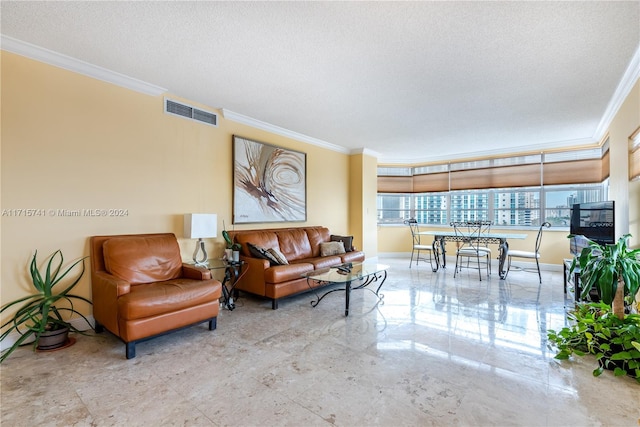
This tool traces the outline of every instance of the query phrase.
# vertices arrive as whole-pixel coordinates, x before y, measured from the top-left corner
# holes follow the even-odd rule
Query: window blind
[[[415,172],[424,172],[413,176],[383,175],[389,168],[379,169],[378,184],[378,193],[411,193],[515,187],[527,187],[545,185],[581,184],[602,182],[609,177],[609,150],[596,158],[584,158],[588,156],[567,156],[561,157],[556,154],[550,156],[550,161],[531,163],[510,164],[506,162],[493,162],[489,163],[471,162],[464,163],[468,168],[461,167],[462,163],[452,164],[444,172],[442,167],[433,170],[433,172],[425,173],[423,168],[416,168]],[[630,171],[637,180],[640,175],[640,141],[633,148],[630,163]]]

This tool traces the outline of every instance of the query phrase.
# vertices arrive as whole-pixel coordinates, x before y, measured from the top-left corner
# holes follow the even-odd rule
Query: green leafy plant
[[[586,299],[592,287],[595,286],[602,301],[608,305],[612,305],[613,312],[621,321],[624,317],[624,300],[625,296],[633,299],[638,292],[640,285],[640,249],[631,250],[627,246],[628,238],[632,236],[628,234],[619,238],[616,244],[601,245],[590,240],[587,247],[582,250],[580,256],[574,260],[570,270],[571,275],[575,269],[577,264],[580,268],[580,280],[582,284],[581,298]]]
[[[0,358],[0,364],[19,346],[30,343],[32,338],[34,351],[36,349],[41,335],[47,331],[52,331],[67,327],[72,331],[82,333],[82,332],[66,321],[62,314],[76,314],[85,320],[90,328],[91,325],[87,318],[74,308],[74,301],[80,301],[91,304],[90,300],[81,296],[69,293],[80,280],[85,271],[84,257],[74,262],[67,268],[63,270],[63,256],[61,250],[58,250],[47,258],[46,269],[42,274],[38,268],[36,251],[29,265],[31,283],[36,292],[35,294],[23,297],[2,306],[0,313],[4,313],[17,308],[15,314],[1,325],[2,330],[6,328],[0,337],[0,341],[5,340],[10,334],[15,332],[20,335],[10,347],[2,351]],[[79,263],[82,267],[80,273],[68,283],[63,285],[62,281]]]
[[[239,243],[234,243],[226,229],[226,225],[225,227],[224,222],[223,220],[223,228],[222,235],[226,243],[227,250],[228,249],[232,249],[233,251],[237,251],[241,250],[241,244]]]
[[[582,356],[586,354],[593,354],[598,362],[598,366],[593,372],[593,376],[600,376],[605,369],[612,370],[615,376],[628,375],[640,383],[640,314],[629,314],[620,319],[612,312],[610,306],[603,302],[597,303],[579,303],[568,315],[571,325],[565,327],[558,331],[552,330],[547,330],[548,346],[551,350],[555,347],[558,351],[555,358],[561,360],[570,359],[573,355]]]

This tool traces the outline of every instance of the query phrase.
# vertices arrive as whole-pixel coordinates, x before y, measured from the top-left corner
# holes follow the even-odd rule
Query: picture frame
[[[285,222],[303,222],[307,220],[306,153],[233,135],[233,224]]]

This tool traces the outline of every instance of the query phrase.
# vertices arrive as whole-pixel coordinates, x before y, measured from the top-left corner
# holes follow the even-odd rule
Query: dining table
[[[462,233],[457,233],[453,230],[437,230],[433,231],[422,231],[417,234],[424,236],[433,236],[433,240],[432,247],[436,265],[434,272],[441,267],[446,269],[446,242],[465,242],[472,238],[477,243],[482,245],[493,244],[497,244],[499,252],[498,256],[499,264],[499,273],[500,279],[505,279],[507,274],[505,268],[505,264],[508,256],[509,244],[509,240],[522,240],[527,238],[528,234],[514,233],[503,233],[493,232],[483,233],[479,235],[469,235]]]

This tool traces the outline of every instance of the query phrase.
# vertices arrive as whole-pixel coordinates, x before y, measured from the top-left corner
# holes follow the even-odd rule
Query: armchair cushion
[[[212,286],[209,281],[180,278],[158,283],[141,284],[132,287],[130,292],[118,299],[118,307],[121,317],[128,320],[145,318],[178,311],[216,300],[221,297],[221,288]]]
[[[182,275],[182,263],[179,246],[175,237],[167,236],[137,236],[133,237],[115,237],[104,242],[103,247],[105,269],[108,273],[125,280],[133,285],[175,279]]]

